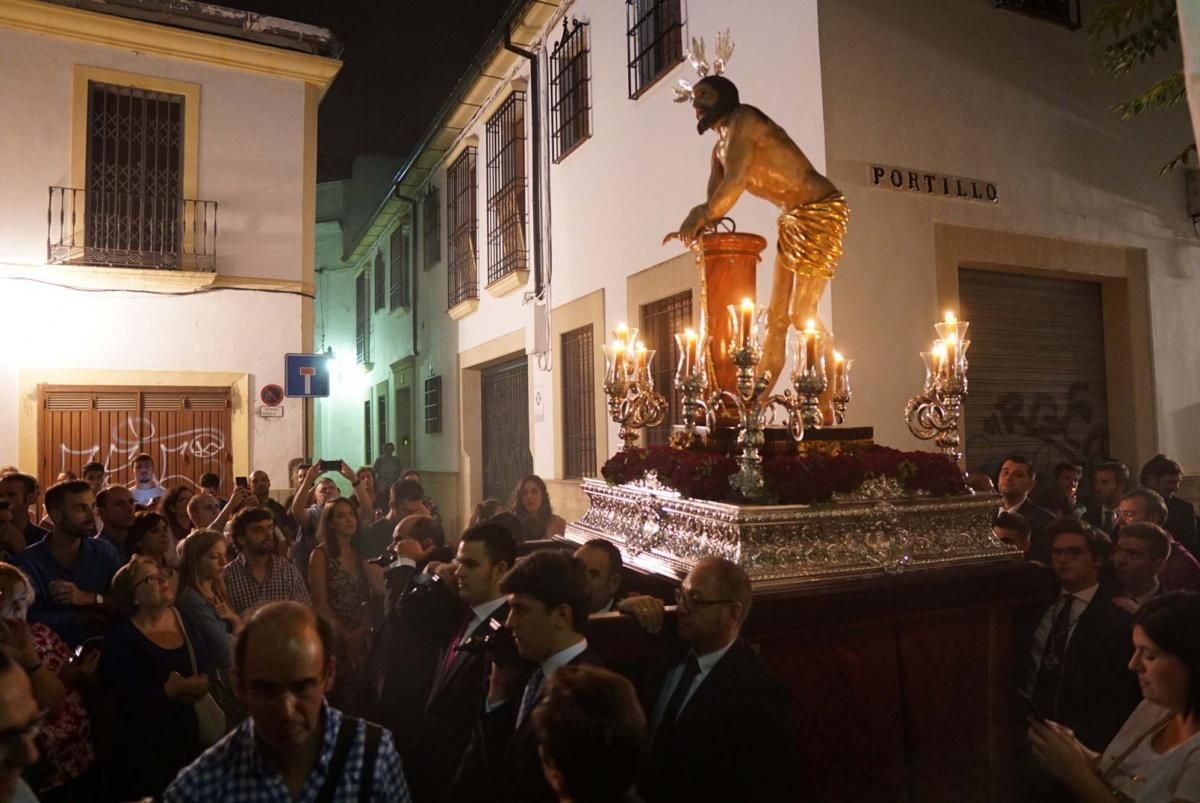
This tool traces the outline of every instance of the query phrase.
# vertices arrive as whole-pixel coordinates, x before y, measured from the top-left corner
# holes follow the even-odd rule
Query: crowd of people
[[[522,478],[509,501],[483,499],[452,547],[419,472],[388,463],[388,450],[374,466],[354,470],[343,461],[297,462],[286,502],[274,499],[268,474],[256,470],[223,499],[218,476],[164,489],[149,455],[137,456],[132,485],[107,484],[104,468],[93,463],[47,488],[14,468],[0,469],[0,801],[414,801],[421,803],[792,801],[799,795],[790,692],[740,635],[752,602],[750,580],[736,564],[714,557],[697,562],[676,593],[677,636],[664,643],[664,659],[629,678],[606,669],[587,639],[591,617],[627,615],[649,634],[662,634],[668,601],[623,590],[622,552],[603,539],[568,550],[549,538],[565,529],[541,477]],[[1126,466],[1108,461],[1092,469],[1090,501],[1080,499],[1083,468],[1064,463],[1042,493],[1031,461],[1014,454],[1000,468],[994,536],[1020,550],[1056,598],[1047,608],[1014,617],[1013,734],[1022,801],[1200,801],[1200,601],[1197,513],[1178,493],[1183,468],[1161,454],[1145,465],[1134,490]],[[341,477],[353,492],[344,497],[332,475]]]
[[[137,455],[131,485],[110,484],[103,466],[92,464],[46,488],[14,467],[0,469],[0,799],[104,803],[151,799],[176,803],[218,800],[416,801],[420,803],[489,801],[788,800],[792,795],[788,756],[794,749],[785,688],[738,635],[751,603],[749,578],[734,563],[703,561],[685,580],[677,603],[683,650],[652,673],[645,689],[606,669],[587,641],[589,616],[624,612],[653,634],[661,631],[667,604],[653,597],[622,593],[622,553],[600,539],[569,551],[550,539],[566,529],[540,476],[523,477],[509,500],[484,499],[452,548],[419,472],[396,465],[393,449],[356,471],[342,461],[299,462],[285,503],[274,499],[268,474],[256,470],[224,498],[216,475],[164,488],[149,455]],[[756,734],[728,748],[696,739],[691,723],[716,719],[729,732]],[[732,750],[739,762],[733,774],[718,769]],[[353,490],[343,497],[335,475]]]

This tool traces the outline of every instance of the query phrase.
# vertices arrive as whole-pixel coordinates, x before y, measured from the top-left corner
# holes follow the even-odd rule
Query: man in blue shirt
[[[55,529],[38,543],[27,547],[18,559],[18,564],[30,578],[36,597],[27,617],[31,623],[42,623],[54,630],[69,646],[76,647],[86,639],[106,633],[116,609],[106,597],[113,576],[121,564],[117,549],[110,543],[95,537],[95,498],[88,482],[76,480],[56,484],[46,492],[45,503]]]
[[[312,803],[319,798],[334,803],[410,803],[409,791],[390,734],[378,726],[346,716],[326,703],[325,696],[334,683],[335,667],[333,648],[336,637],[330,624],[320,619],[310,607],[294,602],[267,603],[248,616],[234,651],[238,694],[250,717],[181,772],[164,794],[163,803],[292,803]]]

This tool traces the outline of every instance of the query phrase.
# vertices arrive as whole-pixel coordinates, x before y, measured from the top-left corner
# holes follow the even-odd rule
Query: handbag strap
[[[1158,732],[1173,718],[1174,714],[1168,714],[1148,730],[1135,740],[1118,756],[1114,760],[1104,772],[1102,776],[1106,781],[1110,780],[1110,775],[1122,765],[1126,758],[1140,746],[1145,739],[1152,736]]]
[[[170,606],[173,613],[182,633],[188,652],[194,678],[199,675],[198,668],[192,644],[185,625],[179,612],[174,606]]]
[[[343,774],[345,765],[352,745],[359,720],[345,716],[339,725],[333,754],[326,770],[325,779],[313,803],[333,803],[334,794]]]

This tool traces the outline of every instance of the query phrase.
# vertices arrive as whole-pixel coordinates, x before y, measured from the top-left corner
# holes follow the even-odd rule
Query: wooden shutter
[[[966,462],[969,470],[996,473],[1007,454],[1020,450],[1030,457],[1044,477],[1048,477],[1055,464],[1069,460],[1088,467],[1108,456],[1108,419],[1104,337],[1100,284],[1096,282],[1054,279],[962,268],[959,274],[962,318],[970,321],[969,394],[966,404]]]
[[[229,388],[147,387],[107,387],[103,388],[39,385],[41,413],[39,417],[39,479],[44,488],[53,483],[58,474],[67,470],[81,476],[83,464],[95,460],[107,466],[109,484],[129,484],[133,481],[132,458],[142,451],[153,456],[160,482],[168,487],[182,483],[196,486],[202,473],[211,472],[221,477],[223,493],[231,491],[231,426],[232,420],[231,397]]]

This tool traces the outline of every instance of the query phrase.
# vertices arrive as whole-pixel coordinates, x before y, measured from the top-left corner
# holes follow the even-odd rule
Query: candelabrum
[[[834,424],[839,425],[844,424],[846,411],[852,398],[850,383],[850,370],[853,364],[853,360],[846,360],[840,352],[835,351],[834,384],[834,393],[832,399],[834,410]]]
[[[824,348],[824,338],[814,325],[814,321],[809,320],[804,330],[792,332],[789,338],[789,349],[792,353],[792,383],[800,399],[801,414],[805,428],[820,429],[824,423],[819,400],[828,388],[828,380],[825,369]]]
[[[740,306],[728,305],[733,328],[728,350],[737,369],[736,392],[720,389],[708,396],[706,355],[709,337],[702,332],[698,335],[690,331],[675,336],[681,352],[675,382],[680,394],[686,436],[689,442],[693,434],[696,420],[702,413],[709,427],[713,425],[717,411],[723,406],[735,412],[738,418],[739,471],[729,478],[731,487],[744,498],[754,498],[762,495],[764,482],[760,449],[765,442],[764,429],[771,424],[778,408],[786,411],[789,433],[797,442],[805,436],[799,398],[789,390],[781,394],[768,394],[772,378],[769,373],[755,375],[763,354],[758,335],[765,310],[746,301]]]
[[[906,421],[912,434],[924,440],[934,440],[936,446],[947,456],[957,462],[962,462],[960,427],[963,400],[967,394],[967,363],[965,355],[970,342],[966,337],[969,322],[956,320],[952,313],[947,313],[945,322],[934,325],[939,337],[929,352],[920,352],[926,371],[925,384],[921,394],[909,400],[905,410]]]
[[[640,428],[656,426],[662,422],[668,407],[667,399],[655,390],[651,377],[651,366],[655,352],[636,342],[637,330],[622,326],[615,330],[613,344],[604,346],[606,368],[604,387],[607,399],[609,415],[621,427],[618,434],[623,443],[622,450],[634,447]]]

